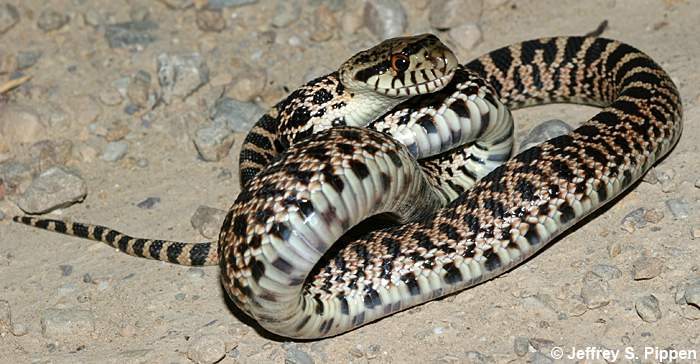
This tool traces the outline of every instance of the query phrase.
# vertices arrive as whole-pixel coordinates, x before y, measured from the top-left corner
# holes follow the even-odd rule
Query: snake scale
[[[434,35],[390,39],[347,60],[339,70],[300,87],[260,119],[245,139],[240,158],[243,188],[226,217],[217,243],[188,243],[134,238],[103,226],[31,217],[14,217],[16,222],[107,243],[131,255],[191,265],[220,265],[222,283],[232,301],[267,330],[291,338],[316,338],[337,335],[393,313],[473,285],[503,273],[534,254],[575,223],[628,188],[675,145],[682,131],[682,104],[677,89],[665,71],[643,52],[618,41],[594,37],[557,37],[532,40],[500,48],[463,65]],[[603,107],[600,112],[569,134],[557,137],[510,157],[513,131],[509,109],[555,102],[581,103]],[[387,220],[376,230],[350,229],[377,214]]]

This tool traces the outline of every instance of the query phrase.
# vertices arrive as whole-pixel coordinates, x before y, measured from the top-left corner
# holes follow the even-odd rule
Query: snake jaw
[[[438,91],[448,84],[454,75],[458,65],[458,60],[454,53],[434,35],[427,34],[415,36],[394,38],[387,40],[372,48],[361,52],[347,60],[340,68],[339,74],[341,83],[354,93],[372,93],[393,98],[403,99],[417,95]]]

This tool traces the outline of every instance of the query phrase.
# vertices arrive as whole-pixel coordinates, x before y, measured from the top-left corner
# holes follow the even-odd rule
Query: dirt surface
[[[191,142],[196,129],[206,124],[209,113],[219,95],[250,95],[253,101],[266,109],[309,77],[331,70],[353,53],[378,41],[378,37],[363,26],[362,1],[304,1],[299,16],[288,24],[273,26],[270,19],[280,11],[274,0],[226,7],[218,14],[200,14],[196,8],[178,9],[166,6],[187,1],[10,1],[19,16],[15,25],[0,34],[1,83],[31,75],[30,80],[0,95],[0,125],[22,110],[33,122],[0,136],[0,167],[19,162],[31,170],[0,183],[0,363],[187,363],[192,361],[321,363],[326,362],[448,362],[495,363],[606,362],[602,356],[588,355],[587,359],[553,360],[557,346],[568,356],[573,347],[635,351],[638,359],[620,358],[616,362],[657,363],[644,349],[700,351],[700,308],[687,304],[689,286],[700,279],[700,249],[692,231],[700,228],[700,126],[700,75],[697,71],[700,54],[700,2],[676,0],[526,1],[487,1],[477,20],[483,39],[471,49],[455,48],[463,61],[509,43],[542,36],[589,33],[605,20],[609,21],[604,36],[622,40],[647,52],[671,74],[683,97],[686,124],[680,143],[656,170],[660,183],[641,182],[617,201],[511,272],[458,294],[405,311],[338,337],[312,342],[289,342],[270,336],[232,310],[219,283],[217,266],[195,269],[129,257],[105,245],[11,224],[8,217],[22,212],[15,203],[37,175],[57,163],[79,173],[88,190],[83,202],[51,212],[50,216],[104,224],[137,236],[194,241],[205,240],[189,222],[199,205],[228,209],[238,192],[237,154],[245,133],[234,133],[231,153],[220,161],[204,162]],[[148,92],[158,94],[158,55],[198,52],[208,67],[209,81],[184,100],[148,105]],[[520,136],[539,121],[556,118],[575,124],[593,115],[596,109],[565,104],[514,111]],[[145,18],[156,24],[153,42],[112,49],[105,38],[106,25]],[[407,17],[406,34],[431,31],[428,1],[403,1]],[[119,95],[119,79],[133,80],[140,69],[152,77],[140,106],[135,92]],[[127,154],[113,163],[102,158],[109,142],[126,142]],[[40,52],[37,62],[20,70],[11,58],[27,52]],[[240,84],[248,73],[266,78],[265,88]],[[635,226],[622,223],[624,217],[642,207],[647,212]],[[73,145],[67,153],[56,152],[40,140]],[[151,196],[161,199],[149,209],[138,204]],[[689,211],[685,215],[668,207],[677,203]],[[221,32],[201,30],[219,27],[223,18],[225,28]],[[447,33],[437,34],[456,46]]]

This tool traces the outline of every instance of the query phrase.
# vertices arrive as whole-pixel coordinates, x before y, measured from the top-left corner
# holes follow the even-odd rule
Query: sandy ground
[[[194,269],[129,257],[101,244],[31,229],[9,222],[7,217],[20,212],[9,192],[0,202],[5,219],[0,221],[0,299],[7,302],[2,312],[11,311],[11,323],[0,321],[0,363],[186,363],[194,341],[213,351],[222,344],[211,337],[220,337],[227,352],[221,362],[405,362],[540,363],[577,361],[551,359],[553,347],[562,347],[567,356],[573,348],[634,349],[638,359],[617,359],[621,362],[650,363],[659,361],[644,355],[644,348],[700,351],[699,308],[680,303],[685,285],[700,278],[698,240],[692,240],[691,230],[700,228],[699,157],[700,75],[697,71],[700,54],[700,2],[676,0],[521,1],[485,10],[480,20],[484,40],[472,50],[457,50],[462,61],[509,43],[541,36],[587,33],[605,19],[610,25],[603,35],[635,45],[655,58],[672,76],[679,87],[685,107],[685,131],[678,145],[658,169],[674,175],[666,193],[659,184],[641,183],[613,204],[513,271],[464,292],[395,315],[340,336],[315,342],[289,343],[261,332],[255,325],[232,312],[220,286],[217,267]],[[208,62],[212,79],[235,74],[234,56],[249,57],[269,25],[265,20],[275,9],[270,1],[223,10],[230,24],[223,33],[203,33],[196,28],[193,10],[172,10],[155,1],[11,1],[20,11],[20,23],[0,37],[0,51],[12,54],[29,49],[42,50],[37,64],[22,72],[33,77],[29,86],[6,94],[0,108],[15,103],[28,105],[42,115],[42,124],[55,105],[69,114],[66,120],[48,125],[44,138],[103,148],[106,142],[86,131],[87,125],[70,116],[83,116],[79,100],[89,97],[99,106],[97,125],[123,120],[130,128],[127,157],[114,163],[78,155],[69,159],[68,164],[78,170],[89,188],[86,200],[51,215],[108,225],[135,235],[180,240],[204,240],[188,222],[199,205],[226,209],[238,194],[237,157],[243,134],[237,134],[230,156],[218,162],[202,162],[188,138],[188,124],[177,124],[172,117],[188,110],[203,116],[222,88],[210,82],[185,102],[156,107],[151,128],[141,127],[137,116],[128,116],[121,106],[102,106],[96,97],[115,80],[143,68],[155,76],[155,58],[160,52],[201,51]],[[260,102],[266,108],[285,93],[281,86],[296,87],[308,70],[318,66],[331,69],[362,46],[376,41],[362,28],[357,34],[321,42],[308,41],[307,51],[276,43],[265,45],[260,67],[268,66],[268,86]],[[160,25],[159,40],[138,51],[108,48],[101,32],[81,22],[81,14],[91,9],[106,15],[107,22],[125,21],[135,6],[145,6]],[[582,106],[556,105],[514,112],[521,134],[538,121],[557,118],[578,124],[596,111]],[[55,335],[43,332],[41,318],[56,309],[89,311],[93,326]],[[46,33],[35,26],[38,13],[48,7],[71,15],[71,22],[60,30]],[[664,217],[632,232],[622,229],[621,219],[641,207],[663,213]],[[583,303],[587,277],[602,270],[610,273],[597,286],[607,304],[592,308]],[[406,1],[409,34],[428,30],[427,13],[416,1]],[[661,318],[654,322],[643,321],[634,302],[650,294],[657,297]],[[634,280],[634,262],[643,259],[659,267],[650,279]],[[686,200],[690,211],[688,218],[674,218],[665,201],[678,198]],[[9,140],[10,159],[27,161],[30,146]],[[283,40],[304,27],[309,10],[305,8],[302,19],[287,28],[273,29]],[[141,209],[135,205],[150,196],[162,199],[153,209]],[[134,160],[147,159],[147,167],[136,166]],[[579,362],[605,363],[600,359]]]

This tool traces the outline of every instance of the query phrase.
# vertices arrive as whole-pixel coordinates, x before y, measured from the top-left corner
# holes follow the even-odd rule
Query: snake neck
[[[389,97],[370,90],[355,91],[357,92],[348,91],[347,99],[345,107],[338,110],[338,114],[344,118],[345,125],[352,126],[363,127],[380,117],[398,105],[405,100],[405,98]]]

